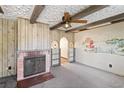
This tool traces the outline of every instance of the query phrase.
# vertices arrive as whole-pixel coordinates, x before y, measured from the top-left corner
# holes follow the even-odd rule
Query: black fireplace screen
[[[45,65],[46,61],[46,57],[44,54],[43,56],[35,57],[25,57],[24,60],[24,77],[25,77],[36,74],[43,72],[45,72],[46,64]]]

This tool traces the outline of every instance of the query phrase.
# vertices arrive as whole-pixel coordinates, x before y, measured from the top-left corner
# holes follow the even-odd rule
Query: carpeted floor
[[[124,86],[124,77],[119,76],[111,73],[100,70],[83,65],[76,63],[68,63],[66,64],[61,65],[63,66],[52,67],[52,72],[55,77],[55,78],[52,79],[40,84],[38,84],[34,86],[31,87],[34,88],[123,88]],[[16,87],[16,80],[14,76],[14,78],[12,77],[7,77],[9,78],[1,79],[0,80],[0,87],[5,87],[9,88]]]
[[[83,65],[81,65],[77,63],[68,63],[61,66],[55,67],[52,68],[52,72],[55,77],[55,78],[52,79],[43,83],[33,86],[31,87],[34,88],[114,88],[118,87],[119,88],[124,87],[124,77],[121,77],[114,74],[99,70]]]
[[[16,86],[16,76],[10,76],[8,77],[0,78],[0,88],[15,88]]]

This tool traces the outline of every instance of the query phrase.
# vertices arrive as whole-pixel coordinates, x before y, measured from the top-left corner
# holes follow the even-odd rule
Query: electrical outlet
[[[112,64],[109,64],[109,68],[112,68]]]

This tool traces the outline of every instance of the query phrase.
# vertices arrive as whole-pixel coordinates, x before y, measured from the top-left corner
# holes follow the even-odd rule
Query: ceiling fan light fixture
[[[71,24],[68,22],[66,22],[64,26],[65,30],[66,29],[71,27]]]

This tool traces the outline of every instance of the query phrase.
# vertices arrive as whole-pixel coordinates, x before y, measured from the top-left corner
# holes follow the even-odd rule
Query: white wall
[[[61,37],[60,43],[61,53],[61,57],[68,58],[68,42],[66,38],[64,36],[62,39]]]
[[[115,24],[114,24],[103,27],[98,28],[81,32],[75,34],[75,39],[76,55],[76,61],[80,63],[88,65],[94,67],[107,71],[120,75],[124,76],[124,56],[117,55],[113,54],[103,53],[89,53],[83,52],[82,44],[82,41],[86,40],[84,39],[88,37],[89,37],[93,39],[96,42],[100,42],[108,40],[115,38],[124,39],[124,22],[119,23]],[[112,64],[113,67],[111,68],[109,68],[109,64]]]

